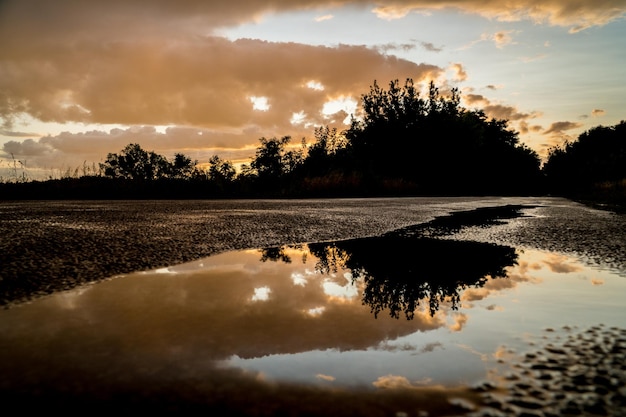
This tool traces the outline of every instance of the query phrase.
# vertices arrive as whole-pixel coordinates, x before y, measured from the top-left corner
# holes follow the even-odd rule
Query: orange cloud
[[[552,272],[557,273],[568,273],[580,271],[583,268],[579,265],[571,265],[571,259],[565,256],[560,255],[556,254],[549,254],[543,261],[549,268]]]
[[[545,135],[556,135],[556,136],[564,134],[564,131],[579,128],[583,125],[577,122],[563,121],[559,122],[555,122],[550,125],[551,126],[542,133]]]
[[[626,8],[622,0],[604,0],[600,2],[583,2],[571,0],[514,0],[503,2],[496,0],[402,0],[381,1],[377,0],[278,0],[271,2],[261,2],[254,0],[238,0],[226,2],[195,0],[173,2],[164,0],[110,0],[106,2],[94,2],[70,0],[58,0],[52,3],[46,0],[5,0],[0,6],[0,34],[5,35],[13,32],[14,38],[31,35],[37,37],[43,32],[56,36],[69,36],[65,39],[75,40],[77,34],[84,38],[91,38],[107,34],[113,37],[132,34],[142,38],[177,33],[213,33],[216,29],[258,20],[267,14],[304,10],[317,10],[327,15],[328,9],[344,6],[359,6],[370,7],[380,18],[391,19],[402,18],[412,12],[424,13],[451,8],[501,21],[514,21],[525,20],[557,26],[569,27],[572,33],[589,27],[607,24],[624,16]],[[0,39],[12,39],[1,35]]]
[[[468,321],[468,317],[466,314],[462,313],[458,313],[453,316],[454,318],[454,323],[448,327],[450,330],[456,332],[461,331],[467,322]]]
[[[388,389],[409,388],[413,386],[409,380],[405,376],[391,375],[385,375],[387,376],[382,376],[372,383],[375,387],[380,388]]]
[[[489,103],[488,99],[482,95],[477,94],[473,94],[469,93],[471,94],[465,94],[462,96],[465,103],[469,106],[481,106]]]
[[[525,121],[520,121],[519,125],[520,133],[524,134],[533,133],[537,133],[544,129],[539,125],[530,125]]]
[[[536,113],[522,113],[518,111],[516,107],[512,106],[508,106],[499,104],[490,104],[484,107],[485,113],[491,117],[499,119],[506,119],[511,121],[515,121],[527,119],[536,117],[539,115]]]
[[[467,80],[468,76],[467,73],[462,64],[458,63],[455,63],[450,66],[450,68],[454,73],[455,74],[454,79],[456,81],[463,81]]]
[[[178,136],[180,143],[200,152],[227,146],[238,152],[256,143],[258,137],[290,134],[295,138],[310,133],[306,126],[342,122],[346,114],[326,115],[321,112],[326,102],[342,97],[358,98],[376,78],[379,82],[410,77],[417,82],[440,78],[445,70],[435,65],[417,64],[362,46],[339,45],[328,47],[244,39],[233,41],[216,36],[220,29],[260,20],[267,15],[309,9],[320,21],[332,17],[330,11],[343,6],[367,7],[382,17],[399,18],[410,13],[452,8],[504,21],[527,19],[539,23],[569,27],[571,31],[608,23],[624,16],[623,0],[605,0],[599,4],[558,0],[513,0],[505,4],[494,0],[393,0],[388,2],[363,0],[279,0],[270,3],[253,0],[218,1],[112,0],[101,2],[66,0],[4,0],[0,4],[0,126],[9,127],[24,114],[45,122],[114,123],[128,126],[175,125],[202,130],[204,135]],[[34,139],[20,148],[39,163],[59,157],[81,162],[87,157],[76,141],[79,137],[63,134],[56,137]],[[535,116],[496,103],[484,109],[489,116],[522,122]],[[122,149],[118,142],[127,134],[89,132],[84,138],[102,136],[108,152]],[[420,45],[430,51],[440,51],[433,44],[417,41],[413,44],[387,45],[396,49],[407,49]],[[493,38],[500,46],[511,42],[511,32],[500,31]],[[264,97],[267,101],[267,111],[256,110],[250,97]],[[457,81],[465,80],[468,74],[460,64],[454,64]],[[160,142],[164,137],[141,131],[148,136],[146,147]],[[299,127],[291,123],[293,114],[307,115]],[[311,79],[324,86],[323,90],[306,87]],[[97,162],[101,147],[89,151]]]
[[[520,112],[516,107],[493,103],[486,97],[480,94],[475,94],[470,92],[470,93],[462,95],[462,99],[467,106],[481,108],[489,118],[504,119],[514,122],[519,122],[519,124],[525,124],[519,128],[523,130],[529,126],[526,120],[532,119],[541,115],[537,112],[527,113]],[[489,89],[496,89],[492,85]]]
[[[544,1],[536,0],[515,0],[504,2],[493,0],[482,1],[474,0],[395,0],[375,8],[374,12],[382,18],[390,19],[403,17],[414,11],[421,11],[440,10],[448,8],[454,8],[501,21],[511,21],[530,20],[536,23],[546,23],[550,25],[568,27],[571,33],[577,32],[593,26],[600,26],[619,19],[623,17],[626,11],[626,7],[621,0],[607,0],[600,3],[587,3],[575,1],[551,0]]]
[[[443,70],[433,65],[420,64],[384,55],[367,47],[342,45],[332,48],[289,43],[275,43],[248,39],[232,42],[222,38],[187,38],[168,41],[146,41],[127,43],[57,45],[53,48],[40,48],[26,61],[19,60],[16,53],[5,53],[13,69],[0,79],[0,89],[5,93],[0,102],[0,116],[9,120],[17,109],[44,121],[137,124],[176,124],[201,126],[209,128],[242,128],[252,124],[263,126],[289,126],[292,113],[302,111],[313,118],[312,123],[323,124],[322,105],[330,98],[340,96],[359,96],[374,79],[386,80],[411,77],[417,80],[435,79]],[[271,108],[263,112],[255,111],[250,99],[253,95],[266,97]],[[302,81],[316,79],[326,88],[323,92],[305,87]]]
[[[331,20],[335,17],[331,14],[327,14],[325,15],[319,16],[314,19],[317,22],[321,22],[327,20]]]
[[[492,37],[495,43],[497,48],[502,48],[507,45],[511,44],[513,42],[512,38],[511,33],[515,32],[511,30],[512,31],[500,31],[494,34]]]

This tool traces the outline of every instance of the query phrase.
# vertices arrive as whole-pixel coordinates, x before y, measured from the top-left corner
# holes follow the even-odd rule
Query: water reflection
[[[258,403],[270,408],[313,407],[324,401],[330,411],[340,400],[342,406],[361,407],[375,397],[389,399],[388,416],[406,409],[394,409],[400,400],[416,411],[420,388],[433,385],[462,387],[485,377],[498,352],[521,349],[523,335],[572,323],[582,326],[603,321],[607,326],[623,324],[623,297],[626,281],[605,271],[592,270],[579,261],[564,255],[472,242],[440,240],[394,232],[379,237],[227,253],[183,265],[120,277],[76,290],[58,294],[0,312],[0,398],[13,395],[26,402],[37,395],[47,403],[61,397],[71,401],[86,394],[107,404],[114,398],[150,398],[156,409],[167,397],[174,403],[184,398],[242,414],[258,414]]]
[[[518,256],[514,248],[505,246],[477,242],[444,240],[410,237],[402,233],[389,233],[382,236],[333,242],[308,244],[308,252],[315,257],[315,270],[322,275],[336,274],[339,270],[349,270],[352,281],[362,280],[364,285],[362,292],[362,302],[370,308],[376,318],[383,310],[388,310],[390,316],[397,319],[403,314],[409,320],[413,319],[422,302],[426,303],[431,317],[438,311],[441,303],[448,303],[453,310],[457,310],[460,302],[460,292],[469,287],[477,288],[483,286],[488,278],[506,278],[507,268],[516,264]],[[284,247],[262,249],[261,261],[275,261],[292,262]],[[306,252],[303,252],[303,262],[306,262]]]
[[[431,316],[435,315],[441,303],[445,302],[450,303],[452,309],[457,310],[460,300],[460,292],[466,288],[483,286],[488,278],[503,278],[507,275],[506,268],[515,265],[517,261],[517,255],[514,248],[483,243],[441,240],[426,238],[409,238],[399,235],[389,234],[378,237],[309,245],[310,252],[319,259],[315,267],[322,273],[329,273],[340,268],[347,268],[351,270],[353,279],[362,279],[365,283],[362,298],[363,303],[369,306],[375,317],[384,310],[388,310],[391,317],[397,318],[403,313],[408,320],[413,319],[421,301],[426,302]]]

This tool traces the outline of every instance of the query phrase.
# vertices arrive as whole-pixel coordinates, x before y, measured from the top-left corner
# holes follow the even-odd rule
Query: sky
[[[0,181],[20,176],[34,179],[55,177],[105,161],[107,153],[118,152],[131,142],[170,158],[179,151],[205,164],[213,154],[236,163],[249,163],[261,138],[291,136],[293,144],[314,140],[314,127],[330,125],[345,130],[352,114],[358,118],[360,97],[375,83],[387,88],[390,81],[410,78],[423,87],[433,80],[442,92],[458,87],[464,108],[484,110],[489,117],[509,120],[509,127],[519,132],[520,141],[545,157],[551,147],[576,139],[580,133],[598,125],[611,126],[626,118],[626,0],[403,0],[381,1],[351,0],[241,0],[219,1],[193,0],[0,0]]]

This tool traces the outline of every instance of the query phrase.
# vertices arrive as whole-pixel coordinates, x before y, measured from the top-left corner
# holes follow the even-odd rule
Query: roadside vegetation
[[[626,120],[616,125],[607,127],[601,126],[595,127],[581,134],[577,140],[552,149],[543,169],[548,189],[554,192],[568,197],[586,202],[604,205],[616,210],[626,211]]]
[[[581,135],[577,141],[552,149],[543,168],[537,153],[519,142],[518,133],[510,129],[506,120],[489,119],[482,110],[468,110],[460,105],[461,97],[456,89],[445,95],[431,82],[426,96],[422,96],[411,79],[402,84],[397,80],[390,82],[386,90],[375,82],[361,98],[362,116],[342,132],[324,125],[315,129],[313,142],[293,143],[291,136],[260,138],[255,155],[237,173],[233,163],[215,155],[210,159],[208,168],[201,169],[197,162],[183,154],[176,154],[172,161],[133,142],[117,153],[109,153],[103,163],[66,173],[62,178],[33,182],[19,176],[15,159],[15,180],[5,179],[0,186],[2,199],[108,199],[163,198],[352,197],[430,195],[535,195],[548,193],[583,199],[609,200],[615,204],[624,204],[626,189],[626,122],[612,127],[597,127]]]

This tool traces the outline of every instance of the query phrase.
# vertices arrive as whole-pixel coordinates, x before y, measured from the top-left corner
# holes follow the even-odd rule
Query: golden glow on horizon
[[[375,79],[382,85],[391,80],[412,77],[417,83],[435,79],[445,89],[459,86],[475,97],[488,116],[509,119],[512,127],[520,132],[521,140],[544,157],[548,148],[573,138],[595,124],[610,125],[624,119],[625,97],[621,74],[614,69],[624,68],[622,30],[626,7],[622,0],[607,0],[601,4],[556,0],[515,0],[508,2],[465,0],[399,0],[389,3],[350,1],[280,1],[273,3],[245,1],[220,4],[196,0],[164,6],[160,1],[137,8],[134,0],[108,2],[106,7],[94,2],[56,1],[53,8],[44,0],[5,0],[0,15],[0,70],[5,75],[0,82],[0,159],[6,162],[13,154],[34,172],[97,162],[131,142],[171,155],[184,149],[206,164],[209,149],[237,149],[233,162],[240,165],[245,147],[255,147],[259,137],[312,136],[312,127],[330,124],[341,129],[358,110],[358,99]],[[145,131],[154,126],[168,126],[158,136]],[[134,139],[126,131],[138,126],[141,130]],[[209,134],[191,135],[189,129],[208,130]],[[44,10],[47,17],[44,21],[32,10]],[[448,25],[459,30],[435,31]],[[576,75],[562,69],[577,67]],[[594,27],[583,36],[579,32]]]

